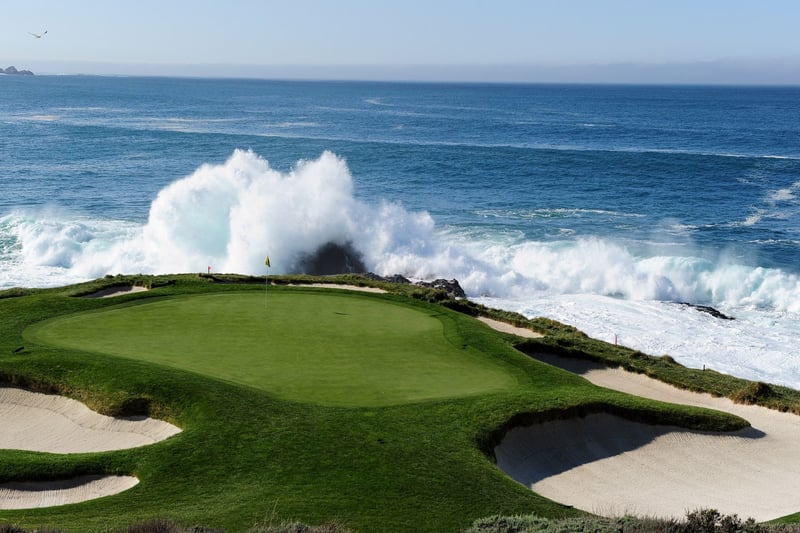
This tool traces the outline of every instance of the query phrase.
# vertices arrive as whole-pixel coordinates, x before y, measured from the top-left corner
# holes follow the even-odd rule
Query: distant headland
[[[27,70],[19,70],[14,66],[9,66],[7,69],[0,68],[0,73],[10,75],[34,75],[33,71]]]

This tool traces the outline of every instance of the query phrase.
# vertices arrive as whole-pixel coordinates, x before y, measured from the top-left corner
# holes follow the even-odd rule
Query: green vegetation
[[[642,518],[628,516],[612,519],[593,517],[580,517],[561,519],[548,519],[533,515],[493,516],[477,520],[463,533],[564,533],[581,532],[604,533],[795,533],[800,531],[800,525],[770,525],[758,524],[752,519],[743,520],[736,515],[724,515],[713,509],[702,509],[687,513],[685,520]]]
[[[494,331],[468,315],[496,313],[428,289],[377,283],[393,293],[381,295],[289,286],[315,280],[308,278],[275,277],[264,308],[264,278],[221,276],[116,277],[58,289],[0,291],[0,381],[71,396],[106,414],[147,414],[176,423],[184,432],[153,446],[115,452],[66,455],[0,450],[0,481],[49,480],[88,474],[134,474],[141,484],[119,495],[67,506],[19,511],[0,511],[0,520],[16,527],[82,531],[111,531],[159,518],[182,526],[241,531],[276,523],[336,524],[343,531],[459,531],[483,516],[531,514],[547,519],[584,516],[583,512],[548,501],[511,480],[492,464],[493,448],[508,428],[516,424],[606,410],[632,418],[699,429],[737,429],[747,422],[723,413],[659,403],[595,387],[579,377],[533,360],[514,348],[521,339]],[[151,291],[104,299],[79,297],[107,287],[135,284],[150,286]],[[548,335],[537,344],[521,343],[522,348],[537,350],[583,340],[578,332]],[[328,283],[373,284],[366,279],[344,276],[324,279]],[[575,349],[589,355],[597,347],[588,341]]]
[[[107,354],[156,363],[254,387],[289,400],[341,406],[377,406],[511,390],[517,382],[511,369],[471,348],[453,344],[444,336],[441,312],[432,313],[406,304],[406,299],[390,296],[365,297],[352,292],[338,294],[322,293],[317,289],[273,287],[265,298],[264,290],[220,293],[146,301],[138,305],[125,304],[93,313],[80,313],[47,321],[26,330],[25,340],[90,352]]]

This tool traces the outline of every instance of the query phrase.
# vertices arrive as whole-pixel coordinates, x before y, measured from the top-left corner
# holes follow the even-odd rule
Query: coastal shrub
[[[735,514],[731,515],[723,515],[715,509],[702,509],[690,512],[687,515],[684,531],[688,532],[709,533],[753,533],[767,531],[764,527],[759,525],[751,518],[744,521]]]
[[[24,533],[26,532],[22,529],[17,527],[9,524],[5,525],[0,525],[0,533]]]
[[[597,533],[800,533],[800,524],[758,524],[751,518],[743,520],[736,515],[724,515],[713,509],[701,509],[687,513],[685,520],[642,518],[631,516],[616,518],[586,517],[555,519],[548,519],[532,515],[518,515],[508,516],[496,515],[476,520],[464,533],[571,533],[576,532]]]
[[[677,523],[673,521],[626,517],[614,519],[595,517],[569,518],[559,519],[546,519],[532,515],[498,516],[500,515],[477,520],[464,533],[610,533],[651,533],[681,531]]]
[[[247,533],[349,533],[349,530],[336,524],[326,524],[319,526],[311,526],[297,522],[291,522],[275,526],[265,526],[252,529]]]
[[[174,522],[168,519],[156,518],[137,523],[129,526],[118,533],[224,533],[223,530],[201,527],[203,526],[186,527],[180,526]]]
[[[740,389],[732,396],[732,400],[736,403],[747,404],[757,404],[772,399],[775,395],[772,389],[768,384],[758,381],[760,382],[750,382]]]
[[[531,531],[546,531],[550,524],[549,520],[533,515],[515,515],[511,516],[496,515],[476,520],[464,533],[523,533]]]
[[[41,291],[37,289],[23,288],[11,288],[4,290],[0,291],[0,299],[5,298],[9,298],[20,297],[30,295]]]
[[[183,533],[189,531],[166,519],[152,519],[146,521],[131,525],[124,529],[124,533]]]
[[[561,323],[552,319],[540,317],[529,320],[530,325],[537,331],[544,334],[554,335],[560,333],[580,336],[585,337],[586,335],[575,327]]]
[[[16,526],[9,524],[0,524],[0,533],[30,533],[28,531]],[[41,529],[36,529],[30,532],[31,533],[60,533],[60,530],[51,529],[47,528]]]
[[[117,531],[117,533],[226,533],[221,529],[208,528],[201,526],[195,526],[189,527],[181,526],[171,520],[162,518],[155,518],[133,524],[123,529]],[[333,523],[316,526],[311,526],[298,522],[287,522],[277,525],[259,526],[248,531],[248,533],[351,533],[348,529]],[[25,529],[9,524],[0,524],[0,533],[63,533],[59,530],[43,528]]]

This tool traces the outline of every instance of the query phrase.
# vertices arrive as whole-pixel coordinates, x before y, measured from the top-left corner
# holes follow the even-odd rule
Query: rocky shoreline
[[[432,281],[421,281],[413,282],[401,275],[397,274],[390,276],[381,276],[370,272],[359,274],[368,279],[379,281],[401,284],[412,284],[429,288],[443,290],[455,298],[466,298],[466,293],[456,279],[449,280],[443,279],[436,279]]]

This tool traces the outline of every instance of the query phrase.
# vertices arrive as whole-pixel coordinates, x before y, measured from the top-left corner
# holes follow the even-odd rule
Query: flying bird
[[[38,39],[41,39],[46,33],[47,35],[47,30],[46,30],[40,34],[32,33],[33,32],[28,32],[29,34]]]

